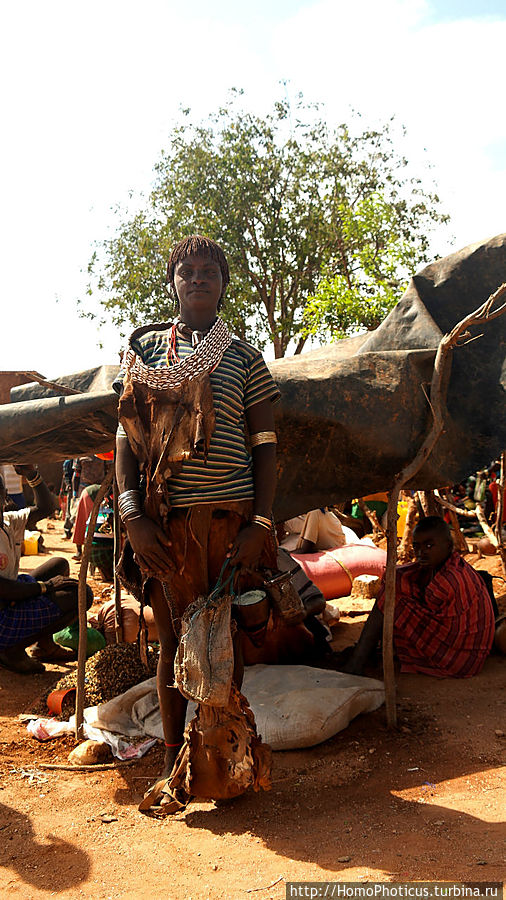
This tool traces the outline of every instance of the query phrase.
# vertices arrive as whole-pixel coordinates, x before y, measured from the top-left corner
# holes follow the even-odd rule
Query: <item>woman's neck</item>
[[[210,318],[207,316],[192,316],[190,313],[186,312],[180,315],[178,320],[192,331],[205,332],[209,331],[212,326],[216,321],[217,315]]]

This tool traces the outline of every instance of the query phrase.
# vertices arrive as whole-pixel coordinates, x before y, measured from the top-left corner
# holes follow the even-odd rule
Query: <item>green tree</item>
[[[329,130],[316,107],[306,104],[300,95],[293,109],[288,102],[276,102],[272,111],[263,118],[241,110],[241,91],[233,91],[230,104],[201,124],[191,125],[187,109],[156,166],[153,190],[143,208],[129,218],[119,208],[120,223],[113,237],[100,243],[90,262],[90,294],[98,292],[105,315],[123,329],[147,321],[162,320],[170,314],[171,303],[164,287],[165,266],[171,247],[186,234],[205,233],[221,243],[229,259],[232,277],[223,315],[236,333],[262,347],[271,340],[276,358],[284,355],[291,341],[296,353],[301,351],[309,335],[342,336],[357,327],[375,327],[400,295],[400,289],[408,274],[428,255],[430,229],[447,218],[440,213],[438,196],[424,191],[419,180],[406,177],[407,161],[394,150],[391,121],[378,130],[363,130],[353,135],[347,124]]]

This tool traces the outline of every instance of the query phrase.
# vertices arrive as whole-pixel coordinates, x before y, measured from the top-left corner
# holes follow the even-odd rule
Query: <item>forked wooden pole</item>
[[[383,659],[386,709],[388,727],[395,728],[397,723],[396,708],[396,689],[393,662],[393,627],[395,615],[397,547],[397,504],[400,491],[416,474],[427,460],[444,429],[444,417],[453,350],[462,338],[464,345],[470,337],[468,330],[473,324],[488,322],[506,312],[506,303],[493,310],[494,303],[506,295],[506,283],[504,283],[477,309],[466,317],[442,338],[436,352],[430,390],[430,405],[432,416],[432,424],[418,452],[412,461],[406,465],[396,477],[389,495],[387,518],[388,522],[387,537],[387,561],[385,573],[385,592],[383,634]]]
[[[505,484],[506,454],[504,450],[501,455],[501,460],[500,473],[498,483],[498,490],[496,512],[496,520],[494,530],[497,542],[497,546],[500,557],[503,570],[503,574],[506,578],[506,548],[503,536],[504,497]]]

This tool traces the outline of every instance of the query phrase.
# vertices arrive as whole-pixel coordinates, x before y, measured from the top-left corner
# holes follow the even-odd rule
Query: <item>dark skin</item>
[[[42,664],[26,655],[25,648],[37,642],[36,651],[40,657],[55,661],[65,661],[74,655],[56,645],[52,638],[52,634],[74,621],[77,615],[77,592],[62,588],[62,581],[69,576],[70,569],[67,560],[60,558],[52,558],[33,570],[32,574],[36,581],[45,583],[48,596],[60,607],[62,614],[60,618],[45,628],[29,636],[19,643],[3,651],[0,655],[2,664],[20,673],[31,674],[44,671]],[[0,577],[0,607],[40,597],[41,589],[39,583],[24,583]],[[44,481],[33,488],[36,504],[31,510],[27,522],[27,529],[32,529],[39,520],[48,516],[53,510],[52,495]],[[38,472],[30,465],[20,465],[14,467],[17,473],[29,479],[34,479]],[[4,522],[4,510],[6,494],[3,482],[0,478],[0,527]],[[88,607],[93,600],[92,592],[88,588]]]
[[[428,584],[452,553],[453,547],[451,538],[444,530],[434,529],[425,531],[415,529],[413,535],[413,547],[416,561],[420,567],[420,576],[424,584]],[[383,614],[375,602],[349,661],[342,667],[341,671],[358,675],[362,675],[381,638],[383,630]]]
[[[223,294],[223,280],[220,265],[207,255],[190,255],[177,264],[174,275],[174,284],[180,307],[180,320],[192,330],[206,332],[216,320],[219,302]],[[157,677],[157,684],[166,744],[179,744],[182,740],[187,702],[177,689],[167,686],[173,682],[173,668],[177,639],[173,629],[168,606],[159,580],[151,579],[149,583],[149,596],[159,634],[161,649]],[[126,524],[127,533],[135,555],[142,568],[149,571],[163,566],[170,543],[163,531],[154,521],[144,515]],[[270,517],[276,482],[276,456],[274,444],[262,444],[252,450],[255,493],[254,514]],[[251,524],[242,529],[229,549],[230,564],[251,570],[256,567],[263,549],[267,531],[262,526]],[[137,461],[126,439],[117,437],[116,473],[120,492],[139,487],[139,475]],[[262,401],[245,412],[249,432],[274,431],[274,417],[271,401]],[[164,770],[162,777],[169,774],[178,751],[178,747],[166,749]],[[241,680],[241,661],[237,658],[235,676]]]
[[[40,587],[36,584],[22,583],[0,577],[0,600],[5,602],[22,601],[40,596]],[[36,505],[31,508],[26,527],[28,530],[32,530],[38,521],[50,515],[53,510],[53,502],[51,493],[43,480],[40,485],[33,487]],[[13,466],[18,474],[32,480],[37,476],[37,471],[30,465]],[[5,486],[0,479],[0,527],[3,526],[6,495]],[[38,577],[35,571],[34,576],[38,580],[46,580]],[[55,576],[63,574],[54,572]]]

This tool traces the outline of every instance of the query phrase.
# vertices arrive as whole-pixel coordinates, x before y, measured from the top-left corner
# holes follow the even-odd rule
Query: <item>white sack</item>
[[[259,734],[275,751],[313,746],[326,740],[345,728],[354,717],[361,713],[377,709],[384,701],[384,687],[382,682],[374,679],[304,666],[285,666],[258,665],[246,668],[242,691],[247,698],[254,713]],[[90,726],[132,737],[150,736],[163,739],[163,734],[155,678],[151,678],[105,704],[85,710],[85,719]],[[193,716],[195,707],[190,702],[186,722]]]

